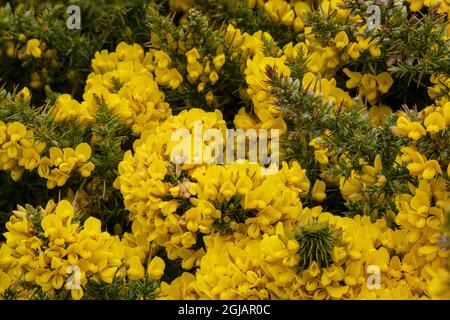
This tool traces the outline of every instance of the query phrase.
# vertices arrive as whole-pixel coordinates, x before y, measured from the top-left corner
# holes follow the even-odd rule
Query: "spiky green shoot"
[[[329,266],[332,262],[331,254],[333,249],[337,244],[340,238],[341,233],[341,229],[338,229],[326,222],[319,222],[316,220],[312,220],[300,227],[300,231],[296,238],[296,239],[299,244],[299,266],[302,270],[308,268],[312,262],[316,262],[319,268],[323,268]]]

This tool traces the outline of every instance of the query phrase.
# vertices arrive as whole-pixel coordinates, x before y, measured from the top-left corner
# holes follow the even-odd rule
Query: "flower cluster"
[[[49,157],[42,157],[38,163],[38,172],[39,176],[47,179],[47,188],[51,189],[57,186],[62,187],[69,178],[72,171],[77,170],[84,177],[90,176],[95,167],[93,163],[89,161],[91,154],[91,147],[86,143],[78,144],[75,149],[71,148],[65,148],[61,149],[56,147],[51,147],[49,150]]]
[[[305,19],[306,13],[312,12],[306,1],[298,1],[291,5],[288,1],[281,0],[259,1],[251,0],[247,2],[250,9],[256,6],[264,9],[264,11],[271,20],[275,23],[279,23],[283,25],[292,27],[297,33],[303,30],[305,23]]]
[[[134,133],[139,134],[147,128],[151,127],[167,117],[170,113],[169,105],[164,102],[164,94],[159,91],[158,83],[176,88],[182,80],[175,69],[167,70],[170,60],[165,54],[158,51],[154,52],[150,51],[145,54],[143,48],[137,44],[131,45],[122,42],[117,47],[115,52],[109,53],[105,50],[98,52],[92,62],[93,72],[88,76],[82,102],[80,103],[66,94],[60,96],[52,111],[56,121],[74,120],[84,125],[94,123],[96,114],[100,106],[105,106],[114,115],[120,118],[121,122],[125,125],[132,127]],[[161,74],[166,74],[162,78]]]
[[[222,67],[225,62],[225,56],[222,52],[216,56],[210,61],[211,57],[203,57],[203,64],[198,61],[201,57],[196,47],[185,53],[187,60],[187,64],[188,80],[192,83],[196,83],[199,79],[198,90],[199,92],[203,91],[205,86],[208,81],[213,85],[217,82],[219,78],[218,73]]]
[[[33,170],[39,165],[40,159],[40,154],[45,148],[45,144],[34,138],[33,131],[27,129],[22,123],[15,121],[16,122],[5,123],[0,121],[0,144],[1,148],[0,153],[0,170],[10,171],[11,177],[15,180],[19,180],[24,170]]]
[[[424,280],[431,278],[429,271],[433,264],[440,263],[436,256],[430,258],[424,263],[413,252],[408,252],[406,248],[395,250],[393,255],[389,253],[393,246],[393,242],[401,240],[396,231],[390,230],[382,219],[372,223],[367,217],[341,218],[323,212],[319,206],[312,209],[304,209],[302,213],[302,222],[304,226],[299,233],[315,233],[328,228],[339,228],[338,238],[334,242],[329,252],[331,264],[320,268],[314,260],[307,268],[300,268],[303,257],[301,237],[286,231],[280,222],[276,227],[276,232],[272,235],[265,234],[260,241],[243,236],[229,237],[208,236],[205,240],[207,252],[201,261],[200,267],[194,275],[186,273],[170,284],[162,283],[161,292],[162,298],[177,299],[329,299],[389,299],[422,298],[427,289]],[[366,285],[366,276],[372,266],[380,267],[381,274],[381,283],[377,290],[370,290]]]
[[[1,246],[2,268],[8,272],[1,272],[0,292],[13,289],[18,291],[21,298],[32,294],[38,287],[45,294],[54,298],[61,298],[70,293],[71,297],[77,300],[82,298],[84,293],[83,287],[89,282],[102,282],[110,285],[115,279],[124,279],[135,280],[144,278],[146,273],[150,279],[160,279],[164,270],[164,263],[160,257],[154,257],[149,261],[146,272],[142,265],[139,253],[129,247],[119,238],[101,230],[101,221],[93,217],[89,217],[81,224],[73,205],[65,199],[57,204],[51,201],[43,208],[23,207],[19,206],[14,212],[6,226],[8,231],[4,233],[7,242]],[[26,283],[32,283],[31,287]]]
[[[1,148],[0,155],[1,163],[0,170],[9,171],[12,179],[16,181],[20,179],[25,170],[31,171],[37,169],[39,176],[47,180],[47,186],[50,190],[56,186],[63,186],[69,178],[72,171],[77,170],[84,177],[88,177],[91,173],[95,166],[88,160],[91,156],[91,146],[85,143],[77,145],[75,149],[71,148],[65,148],[51,147],[49,150],[49,157],[41,155],[46,147],[46,144],[34,138],[33,130],[28,130],[22,123],[15,121],[6,124],[0,121],[0,142]]]
[[[381,73],[375,76],[370,74],[363,74],[356,72],[352,72],[348,69],[344,69],[345,74],[350,78],[346,83],[346,87],[350,89],[353,88],[358,88],[359,95],[367,99],[369,103],[373,103],[376,99],[378,94],[386,94],[389,90],[393,83],[393,80],[390,74],[386,72]]]
[[[62,201],[57,206],[52,201],[44,208],[29,208],[19,207],[14,213],[7,225],[7,231],[4,235],[6,239],[6,249],[12,257],[16,258],[15,267],[19,269],[20,277],[41,287],[44,292],[50,291],[54,293],[63,287],[66,280],[74,270],[70,266],[77,266],[74,282],[68,284],[73,299],[80,299],[84,293],[80,286],[86,283],[89,277],[96,277],[110,284],[116,272],[121,265],[121,251],[119,245],[120,241],[106,233],[102,233],[100,229],[101,222],[94,218],[87,218],[80,231],[80,224],[74,221],[74,209],[68,201]]]
[[[266,57],[263,53],[257,52],[253,58],[248,60],[246,72],[246,81],[249,87],[246,91],[251,98],[254,106],[254,111],[258,118],[263,122],[273,121],[281,115],[281,111],[275,104],[275,98],[270,93],[270,88],[267,83],[266,66],[268,65],[274,67],[280,74],[288,76],[290,75],[290,69],[284,64],[285,57],[278,58]]]
[[[195,243],[195,238],[191,232],[180,226],[181,216],[185,212],[180,212],[190,196],[189,190],[190,186],[187,177],[197,165],[192,164],[197,156],[194,148],[205,148],[205,145],[195,146],[194,141],[195,137],[194,133],[195,121],[199,122],[204,129],[216,129],[224,132],[226,126],[219,111],[208,113],[200,109],[192,109],[182,112],[176,116],[171,116],[154,129],[144,132],[134,145],[135,152],[128,151],[124,156],[124,160],[119,164],[119,175],[113,185],[120,190],[124,198],[125,207],[130,210],[131,216],[133,233],[129,235],[137,247],[141,248],[143,252],[148,252],[152,247],[165,246],[173,233],[173,238],[182,241],[181,236],[184,235],[183,242],[187,248],[173,246],[173,253],[169,256],[174,257],[192,258],[192,250],[188,249]],[[176,140],[172,139],[173,130],[186,130],[190,135],[189,139]],[[192,161],[185,161],[181,164],[176,164],[176,156],[187,156]],[[181,140],[182,144],[180,150],[184,154],[178,154],[173,150]],[[192,267],[192,259],[185,261]],[[200,164],[201,167],[204,159],[201,159]],[[187,150],[186,154],[183,150]]]
[[[115,182],[116,187],[120,189],[124,197],[126,207],[130,210],[133,223],[133,236],[137,244],[147,250],[149,241],[165,248],[170,259],[183,258],[183,266],[189,270],[197,258],[202,255],[203,248],[195,250],[199,235],[215,233],[240,232],[256,239],[263,233],[272,233],[276,221],[284,221],[289,224],[297,219],[296,211],[300,208],[299,195],[308,192],[310,186],[304,170],[295,162],[289,166],[285,163],[276,176],[260,176],[261,167],[255,164],[212,165],[208,166],[187,164],[177,165],[172,153],[177,141],[171,141],[172,129],[186,129],[190,132],[194,130],[194,120],[202,119],[203,128],[216,128],[221,130],[225,128],[220,112],[207,113],[200,109],[192,109],[169,118],[153,131],[145,132],[135,144],[135,154],[127,153],[124,160],[119,166],[120,175]],[[186,156],[193,160],[196,156],[195,150],[186,145],[182,148],[193,151]],[[196,138],[193,134],[190,139],[182,141],[190,145]],[[212,159],[205,153],[205,163],[212,163]],[[276,185],[276,189],[271,188]]]
[[[433,135],[442,131],[450,126],[450,103],[448,102],[441,106],[437,107],[433,106],[426,109],[421,113],[415,116],[419,119],[411,120],[407,114],[403,114],[398,117],[396,126],[394,129],[396,134],[402,137],[407,137],[415,141],[419,140],[422,137],[426,136],[428,134]]]

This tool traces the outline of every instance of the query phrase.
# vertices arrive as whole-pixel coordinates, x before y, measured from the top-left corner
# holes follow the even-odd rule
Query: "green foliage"
[[[311,220],[311,221],[301,226],[299,233],[296,237],[296,239],[300,246],[298,250],[299,258],[299,266],[301,269],[305,269],[309,267],[311,263],[316,262],[319,269],[329,266],[332,262],[331,254],[333,249],[339,242],[340,236],[342,231],[329,224],[326,222],[319,222],[315,220]]]
[[[169,102],[175,114],[184,109],[193,107],[202,108],[209,111],[216,109],[222,110],[225,119],[231,122],[241,103],[239,96],[239,89],[246,83],[240,68],[243,62],[238,59],[231,59],[231,48],[226,44],[222,35],[223,30],[218,28],[212,23],[208,21],[207,17],[198,10],[192,9],[187,12],[186,22],[176,26],[175,15],[164,16],[151,6],[148,11],[148,26],[152,33],[151,48],[161,49],[168,53],[172,61],[171,67],[177,69],[183,77],[184,81],[181,88],[175,91],[167,88],[162,88],[165,94],[165,101]],[[199,92],[197,82],[191,84],[187,79],[187,59],[185,53],[195,47],[202,56],[208,55],[213,58],[220,53],[224,53],[226,57],[226,62],[219,73],[219,81],[214,85],[207,83],[203,91]],[[208,91],[212,92],[217,100],[215,104],[208,106],[205,100],[205,95]]]
[[[349,64],[350,70],[370,71],[376,73],[388,70],[394,79],[394,85],[388,94],[383,96],[381,103],[385,101],[390,105],[397,105],[397,110],[404,104],[411,106],[417,105],[420,110],[432,103],[426,90],[430,83],[430,77],[434,74],[442,74],[448,77],[450,73],[450,40],[445,40],[442,36],[445,32],[448,20],[445,14],[440,14],[434,9],[430,9],[426,12],[408,12],[405,7],[395,5],[392,0],[381,6],[377,1],[359,1],[351,0],[346,2],[347,8],[351,8],[352,16],[360,15],[365,22],[371,13],[366,11],[369,6],[375,3],[380,9],[381,27],[370,31],[366,31],[367,34],[377,39],[382,48],[381,57],[368,57]]]
[[[255,217],[258,211],[254,209],[250,210],[245,210],[240,203],[241,199],[238,194],[233,196],[227,201],[219,202],[219,201],[215,203],[215,208],[221,211],[222,215],[220,219],[214,220],[212,227],[219,235],[224,235],[232,233],[232,229],[230,225],[231,222],[244,223],[248,218]]]
[[[396,157],[404,141],[392,133],[390,127],[395,124],[396,116],[389,117],[382,126],[372,125],[367,117],[363,115],[364,109],[356,103],[349,110],[342,106],[336,107],[329,103],[325,103],[322,96],[315,93],[314,88],[302,88],[299,80],[284,76],[278,76],[276,71],[268,66],[267,71],[271,88],[271,94],[277,98],[277,103],[285,112],[285,119],[288,126],[289,134],[285,142],[287,149],[287,159],[298,160],[307,171],[307,175],[312,182],[319,178],[337,178],[341,176],[349,178],[353,169],[356,173],[362,173],[361,158],[366,163],[372,164],[376,156],[380,154],[382,161],[382,169],[381,174],[386,177],[386,183],[381,186],[369,186],[368,191],[371,195],[372,201],[365,201],[361,203],[346,202],[350,215],[363,214],[370,214],[374,220],[380,215],[384,216],[387,211],[395,209],[394,200],[394,194],[406,192],[406,183],[416,181],[409,174],[407,169],[396,162]],[[314,150],[309,144],[311,139],[322,136],[321,146],[333,151],[333,156],[326,170],[322,169],[315,159]],[[334,213],[343,211],[341,207],[328,207]]]
[[[56,55],[54,59],[30,59],[21,60],[16,57],[2,58],[0,62],[0,75],[1,83],[6,83],[10,92],[16,84],[21,87],[30,85],[32,71],[37,71],[46,87],[41,86],[34,89],[33,102],[39,105],[44,102],[47,94],[52,91],[71,94],[77,98],[81,97],[86,78],[91,69],[90,64],[95,52],[105,49],[113,50],[120,41],[145,43],[148,39],[148,30],[145,24],[145,9],[150,1],[143,0],[133,1],[96,1],[82,0],[75,3],[81,7],[81,30],[70,30],[66,25],[66,20],[69,16],[66,12],[68,5],[63,5],[56,1],[12,1],[12,7],[7,3],[0,11],[0,46],[5,48],[7,42],[14,43],[16,50],[23,50],[24,44],[18,41],[19,35],[23,35],[28,39],[36,39],[45,42],[47,49],[56,49]]]
[[[90,279],[86,287],[83,297],[84,300],[151,300],[155,299],[159,285],[159,281],[150,280],[147,276],[140,280],[130,280],[126,281],[123,279],[115,278],[111,284],[106,283],[99,280]]]

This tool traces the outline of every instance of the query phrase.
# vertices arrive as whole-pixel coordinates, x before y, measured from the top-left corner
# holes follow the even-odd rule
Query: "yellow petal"
[[[159,257],[155,256],[151,261],[148,266],[147,271],[148,275],[154,280],[158,280],[162,277],[164,273],[165,265],[164,261]]]
[[[67,217],[72,217],[74,213],[74,209],[72,205],[69,201],[65,200],[63,200],[59,202],[56,208],[56,215],[62,218]]]
[[[91,156],[91,148],[89,144],[86,143],[82,143],[76,146],[75,152],[77,156],[78,157],[83,161],[87,161]]]
[[[327,286],[326,289],[329,295],[333,298],[340,298],[346,293],[347,293],[349,287],[347,286],[337,287]]]

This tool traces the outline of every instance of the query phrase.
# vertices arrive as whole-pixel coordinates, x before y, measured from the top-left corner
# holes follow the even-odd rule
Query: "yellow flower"
[[[428,160],[422,155],[420,153],[409,147],[403,147],[401,150],[404,154],[403,158],[409,163],[407,167],[411,175],[416,176],[420,176],[425,179],[429,180],[434,178],[436,174],[441,174],[442,170],[439,164],[436,160]]]
[[[375,90],[377,87],[377,78],[374,76],[370,74],[364,74],[361,80],[361,83],[363,87],[371,91]]]
[[[7,289],[8,289],[11,284],[13,279],[11,277],[8,273],[8,270],[10,266],[14,260],[12,256],[11,257],[12,249],[5,244],[0,245],[0,294],[1,294]]]
[[[403,137],[407,136],[415,141],[426,135],[426,131],[424,127],[418,122],[412,122],[405,116],[402,115],[398,117],[397,122],[397,126],[393,129],[396,134]]]
[[[385,119],[387,119],[392,113],[392,109],[385,105],[381,105],[379,106],[372,106],[369,110],[368,114],[370,121],[376,125],[380,125],[384,123]]]
[[[50,161],[51,161],[53,165],[58,166],[64,161],[63,156],[63,152],[60,148],[56,147],[51,147],[49,150]]]
[[[290,26],[293,22],[295,17],[295,13],[290,4],[284,1],[274,0],[268,0],[264,5],[264,9],[266,14],[275,22],[280,22],[285,25]]]
[[[432,179],[434,178],[436,174],[441,174],[442,172],[441,167],[440,169],[439,163],[435,160],[428,160],[424,165],[422,175],[424,179]]]
[[[443,268],[440,268],[433,273],[433,278],[429,285],[429,290],[431,294],[434,299],[449,300],[450,298],[450,275],[449,271]]]
[[[80,173],[83,177],[89,177],[94,169],[95,169],[95,165],[91,162],[89,162],[85,164],[78,169]]]
[[[214,67],[218,70],[220,70],[225,63],[226,57],[225,59],[225,54],[221,53],[214,57],[213,61]]]
[[[155,55],[155,59],[157,63],[157,67],[162,69],[166,69],[169,65],[171,61],[170,57],[168,54],[161,50],[155,50],[153,54]]]
[[[26,51],[24,52],[28,55],[31,55],[36,58],[40,58],[42,53],[40,47],[39,49],[40,43],[41,42],[37,39],[32,39],[27,42]]]
[[[119,248],[122,242],[116,237],[112,237],[106,232],[101,232],[101,221],[90,216],[81,227],[78,223],[72,222],[74,211],[72,204],[66,200],[62,200],[57,206],[52,200],[44,208],[18,207],[6,225],[7,229],[5,236],[7,240],[8,251],[14,255],[21,257],[19,261],[20,269],[15,273],[11,270],[7,271],[10,277],[15,276],[19,280],[32,281],[51,297],[55,298],[56,290],[61,289],[66,280],[66,288],[71,290],[72,299],[80,299],[83,295],[83,288],[91,277],[97,281],[99,276],[103,281],[110,283],[115,275],[117,268],[122,264],[124,248]],[[0,249],[0,267],[4,269],[3,249]],[[68,281],[70,272],[72,275],[72,283]],[[76,286],[71,289],[70,284]]]
[[[320,72],[322,70],[324,63],[321,53],[317,52],[315,52],[310,55],[307,65],[308,70],[314,73]]]
[[[349,286],[342,286],[338,287],[334,286],[328,286],[327,285],[326,290],[330,296],[331,297],[337,299],[341,299],[344,294],[348,292]]]
[[[321,88],[317,88],[318,84],[318,82],[317,78],[314,73],[310,72],[308,72],[303,76],[302,83],[302,87],[304,90],[313,91],[318,90]]]
[[[187,65],[187,68],[188,74],[191,80],[190,81],[190,82],[194,82],[200,77],[203,72],[203,68],[201,64],[197,61],[194,61],[194,62]]]
[[[426,130],[432,134],[434,134],[446,128],[446,123],[445,119],[441,113],[437,112],[430,112],[432,113],[428,114],[424,121],[424,125],[428,129]]]
[[[377,154],[374,160],[374,165],[372,166],[368,165],[364,165],[363,168],[363,173],[364,173],[361,177],[361,178],[365,183],[369,184],[373,184],[378,183],[383,185],[385,181],[385,177],[381,175],[382,166],[382,162],[381,155]]]
[[[345,68],[344,67],[343,72],[350,78],[346,83],[346,87],[349,88],[349,89],[358,87],[362,79],[362,74],[357,72],[351,72],[349,69]]]
[[[381,49],[379,44],[373,42],[373,43],[370,44],[369,49],[370,54],[374,57],[380,57],[381,55]]]
[[[188,64],[192,64],[196,62],[200,57],[200,55],[197,49],[195,48],[192,49],[186,53],[186,57],[187,57]]]
[[[340,188],[341,192],[345,199],[347,199],[353,201],[359,201],[364,199],[364,197],[361,193],[362,182],[360,180],[354,172],[352,172],[351,177],[347,178],[343,177],[340,178]]]
[[[325,190],[326,186],[325,182],[317,179],[311,191],[313,199],[320,202],[324,200],[326,197]]]
[[[442,108],[442,114],[445,120],[446,126],[450,126],[450,102],[446,102]]]
[[[106,268],[100,272],[100,278],[107,283],[112,283],[114,279],[114,277],[117,271],[117,267],[109,267],[111,268]]]
[[[28,103],[30,101],[31,97],[31,95],[29,89],[26,87],[24,87],[21,91],[17,93],[16,98],[17,99],[20,101],[22,101]]]
[[[42,85],[41,77],[38,72],[32,72],[30,78],[31,76],[30,87],[34,89],[37,89],[43,86]]]
[[[11,283],[11,280],[7,273],[4,272],[0,270],[0,293],[2,293],[7,289],[8,289]]]
[[[411,3],[410,7],[411,11],[416,12],[421,10],[424,4],[424,0],[409,0],[407,1]]]
[[[154,280],[159,280],[162,276],[164,274],[165,264],[163,260],[159,257],[155,256],[148,265],[147,270],[147,274]]]
[[[376,250],[374,250],[366,255],[365,259],[367,265],[375,265],[379,267],[382,272],[386,272],[388,269],[390,256],[388,251],[386,248],[382,247],[380,249]]]
[[[346,52],[353,60],[357,60],[360,56],[360,49],[358,44],[356,43],[351,43],[347,48]]]
[[[206,95],[205,94],[205,99],[208,105],[211,105],[214,101],[215,97],[214,99],[214,93],[213,95],[212,91],[208,91]]]
[[[340,49],[345,48],[349,43],[349,39],[345,31],[341,31],[335,36],[334,40],[335,42],[335,46]]]
[[[145,274],[145,271],[138,256],[133,256],[127,261],[128,267],[127,274],[129,279],[132,280],[138,280],[143,278]]]
[[[393,80],[391,76],[388,72],[385,72],[381,73],[376,76],[376,80],[378,85],[378,89],[381,93],[385,93],[384,94],[388,92],[393,83]]]
[[[212,86],[213,85],[219,80],[219,77],[216,71],[214,71],[210,73],[209,78],[211,82]]]
[[[22,33],[19,34],[17,39],[22,43],[25,43],[27,41],[27,37]]]
[[[89,144],[85,143],[78,144],[75,150],[75,155],[78,161],[82,162],[86,162],[91,156],[91,148]]]
[[[244,107],[240,108],[234,119],[234,124],[236,128],[247,129],[254,128],[258,125],[257,124],[256,120],[248,113],[246,111]]]
[[[316,161],[323,165],[325,165],[329,163],[329,159],[327,153],[328,153],[327,149],[319,149],[314,151],[314,154]]]
[[[12,58],[14,58],[16,54],[16,47],[14,43],[15,42],[7,41],[5,44],[5,50],[7,57]]]

